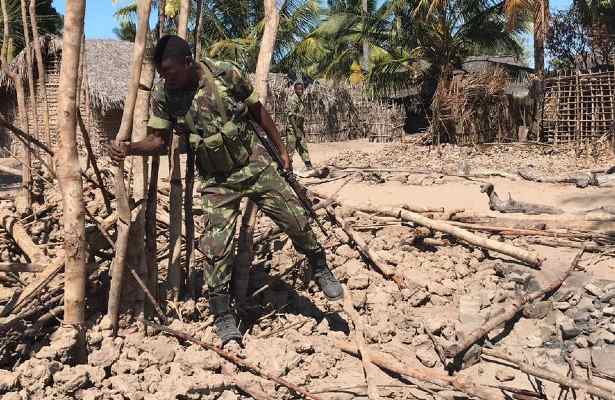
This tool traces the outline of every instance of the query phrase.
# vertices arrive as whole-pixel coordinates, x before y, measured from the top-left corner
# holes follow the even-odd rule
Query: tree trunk
[[[3,18],[3,38],[2,47],[0,51],[0,63],[4,63],[8,64],[11,61],[9,55],[9,44],[11,35],[10,32],[10,26],[8,17],[8,13],[6,5],[6,0],[0,0],[0,6]]]
[[[169,230],[169,245],[170,253],[169,258],[167,283],[168,289],[167,298],[174,301],[179,299],[179,295],[182,281],[181,252],[182,216],[182,193],[181,170],[180,143],[180,137],[177,135],[173,135],[170,156],[170,173],[169,173],[171,185],[170,200],[170,214],[171,222]],[[190,0],[182,0],[178,20],[178,37],[187,38],[187,27],[190,4]]]
[[[160,163],[160,156],[153,156],[152,158],[148,191],[146,213],[145,218],[146,222],[146,262],[148,274],[147,286],[150,292],[158,302],[160,299],[158,285],[157,238],[156,218],[158,190],[158,178]],[[162,37],[165,33],[165,13],[164,15],[165,0],[159,0],[158,5],[158,29],[157,34],[158,38]],[[150,313],[150,308],[146,308],[146,313]]]
[[[23,142],[22,174],[21,190],[17,198],[17,209],[20,211],[25,211],[31,204],[31,189],[32,185],[31,164],[31,150],[29,145]],[[28,132],[28,119],[27,108],[25,102],[25,93],[21,76],[8,70],[9,69],[2,63],[5,74],[13,81],[15,85],[17,101],[19,126],[22,131]]]
[[[367,74],[369,70],[369,44],[367,39],[363,39],[362,46],[362,52],[363,50],[362,59],[362,67],[364,74]],[[363,25],[366,22],[369,10],[368,9],[368,0],[362,0],[362,5]]]
[[[145,245],[145,217],[147,209],[149,162],[148,157],[134,157],[134,183],[133,194],[135,203],[140,204],[138,212],[134,222],[131,226],[131,237],[136,239],[134,246],[130,246],[129,253],[129,264],[143,281],[149,281],[148,270],[146,266]],[[138,141],[145,139],[147,135],[147,125],[149,117],[149,105],[150,91],[154,78],[154,67],[150,59],[145,59],[143,63],[140,81],[142,86],[149,89],[138,91],[133,120],[133,130],[132,141]],[[134,310],[138,317],[143,318],[145,313],[145,299],[144,294],[140,287],[130,284],[130,290],[135,301]]]
[[[49,147],[53,149],[49,119],[49,109],[46,85],[47,80],[45,67],[41,48],[37,22],[36,5],[36,0],[30,0],[29,8],[30,14],[33,37],[33,42],[37,66],[39,89],[39,93],[41,94],[43,102],[43,121],[45,132],[45,139]]]
[[[39,137],[38,126],[38,114],[35,88],[34,83],[34,71],[30,47],[30,37],[26,4],[26,0],[21,0],[21,9],[23,30],[24,34],[25,46],[24,53],[25,51],[26,66],[30,105],[33,121],[32,121],[34,132],[32,133],[34,137]]]
[[[256,220],[257,209],[253,202],[248,199],[244,211],[239,239],[238,250],[239,255],[234,266],[233,279],[233,293],[240,303],[244,300],[247,293],[247,289],[249,277],[249,271],[254,255],[253,243],[254,227]],[[265,14],[265,26],[258,57],[256,69],[256,82],[255,89],[257,92],[261,103],[265,106],[267,97],[267,80],[273,53],[275,46],[276,38],[279,22],[279,13],[276,7],[275,0],[264,0]]]
[[[187,31],[191,0],[181,0],[178,21],[178,36],[179,36],[187,40]]]
[[[279,11],[277,10],[275,0],[264,0],[265,16],[265,21],[264,30],[258,57],[256,69],[255,88],[261,102],[265,106],[267,95],[267,80],[272,58],[273,52],[275,48],[276,37],[279,23]]]
[[[535,71],[541,80],[544,76],[544,43],[547,35],[549,15],[549,0],[540,0],[535,3],[534,18],[534,59]]]
[[[198,61],[202,55],[202,43],[201,39],[203,30],[203,0],[197,0],[196,20],[195,35],[195,56]]]
[[[121,296],[131,222],[131,212],[124,180],[124,162],[122,162],[114,168],[115,180],[115,193],[117,201],[117,212],[118,216],[117,227],[116,251],[109,297],[108,314],[115,334],[117,331]],[[138,23],[133,52],[132,67],[130,80],[120,127],[116,139],[122,141],[129,140],[132,127],[133,117],[146,43],[146,37],[148,30],[148,24],[151,7],[151,0],[138,1]]]
[[[85,306],[85,292],[87,276],[86,258],[85,223],[84,212],[83,191],[77,147],[76,132],[76,94],[81,41],[84,25],[85,0],[74,0],[67,3],[64,25],[63,42],[63,53],[60,73],[58,106],[60,139],[56,155],[57,175],[63,198],[64,247],[65,253],[65,276],[64,319],[65,324],[78,326],[84,322]]]

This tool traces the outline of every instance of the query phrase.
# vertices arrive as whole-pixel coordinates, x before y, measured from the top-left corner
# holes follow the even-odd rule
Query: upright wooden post
[[[179,299],[182,282],[181,251],[182,213],[182,191],[180,153],[180,136],[173,135],[172,143],[170,153],[170,179],[171,183],[170,198],[170,212],[169,245],[170,253],[168,267],[168,279],[167,277],[168,288],[167,299],[174,301]],[[178,36],[187,39],[187,28],[190,5],[190,0],[181,0],[178,22]]]
[[[249,199],[245,206],[242,222],[238,246],[238,251],[239,255],[233,268],[233,293],[240,303],[245,299],[247,291],[249,276],[249,271],[253,258],[254,253],[253,244],[254,226],[256,222],[256,218],[257,208]],[[255,89],[263,106],[266,104],[267,94],[267,80],[276,39],[279,22],[279,13],[277,9],[275,0],[264,0],[265,14],[265,27],[257,60]]]
[[[117,230],[116,251],[113,268],[108,307],[108,314],[114,333],[117,333],[121,296],[131,223],[131,213],[124,178],[124,162],[114,168],[115,180],[115,193],[117,201]],[[133,117],[146,42],[146,38],[151,7],[151,0],[143,0],[138,2],[138,23],[133,52],[131,75],[128,88],[128,92],[124,104],[124,110],[119,131],[115,140],[125,141],[130,138],[132,127]]]
[[[36,9],[36,0],[30,0],[29,8],[33,38],[33,45],[34,47],[37,66],[39,89],[43,103],[43,121],[45,132],[45,139],[49,147],[53,149],[49,119],[49,109],[46,84],[47,82],[47,76],[40,44],[40,39],[38,29]]]
[[[131,227],[131,237],[136,239],[134,245],[129,248],[129,261],[143,281],[149,281],[149,272],[146,266],[145,243],[145,219],[147,208],[149,162],[148,157],[135,157],[133,170],[134,176],[134,186],[133,190],[135,203],[140,204],[135,220]],[[149,107],[150,91],[154,78],[154,69],[151,61],[151,56],[146,56],[144,60],[140,79],[142,87],[147,89],[138,91],[133,120],[133,130],[132,141],[144,140],[147,135],[147,125],[149,117]],[[136,293],[135,306],[135,311],[138,317],[143,318],[145,311],[145,298],[142,290],[135,284],[128,285]]]
[[[60,137],[58,149],[55,155],[57,168],[56,172],[63,198],[63,208],[65,268],[64,324],[79,327],[83,324],[85,311],[85,292],[87,275],[86,262],[85,221],[84,215],[83,192],[80,164],[77,150],[76,127],[76,104],[78,73],[81,42],[84,26],[85,0],[69,0],[66,5],[66,13],[64,22],[63,45],[63,54],[60,72],[59,89],[59,123]]]
[[[36,98],[36,93],[34,83],[34,78],[33,73],[34,71],[30,46],[31,46],[26,3],[26,0],[21,0],[21,7],[22,21],[25,44],[24,53],[25,51],[26,67],[26,71],[28,80],[29,100],[33,120],[32,125],[34,132],[32,132],[33,136],[38,138],[38,114]]]

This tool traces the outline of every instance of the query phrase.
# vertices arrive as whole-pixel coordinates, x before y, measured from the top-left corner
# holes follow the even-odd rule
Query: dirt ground
[[[530,167],[547,175],[590,169],[602,170],[615,164],[611,155],[578,156],[566,150],[529,146],[514,146],[472,149],[449,146],[441,149],[399,144],[390,145],[358,141],[308,144],[315,166],[332,166],[331,175],[325,179],[307,178],[302,181],[319,195],[331,195],[339,189],[334,215],[338,223],[325,219],[325,209],[319,212],[330,238],[316,232],[327,251],[328,261],[351,295],[350,300],[362,319],[364,338],[371,351],[382,351],[384,358],[433,377],[439,385],[381,367],[375,369],[374,383],[381,398],[404,399],[575,399],[588,397],[586,389],[566,390],[544,377],[536,378],[536,371],[566,376],[578,361],[593,366],[591,382],[615,396],[615,265],[615,218],[588,221],[584,211],[601,207],[615,207],[614,188],[528,182],[516,176],[518,169]],[[235,368],[210,351],[163,334],[145,334],[129,316],[122,323],[118,337],[112,338],[108,319],[92,306],[88,321],[88,363],[77,366],[67,344],[72,341],[63,330],[28,341],[26,346],[4,345],[1,356],[14,363],[0,369],[0,392],[4,399],[159,399],[298,399],[294,392],[245,370]],[[322,398],[336,400],[367,398],[366,377],[360,358],[340,350],[338,342],[355,343],[357,330],[340,302],[329,302],[306,281],[305,266],[285,235],[271,233],[271,222],[261,217],[256,231],[256,256],[250,273],[249,306],[239,308],[245,348],[233,349],[241,358]],[[459,215],[478,215],[500,221],[505,217],[524,225],[532,218],[545,222],[545,232],[560,232],[567,245],[547,245],[531,242],[533,237],[480,233],[476,235],[531,251],[546,259],[538,270],[492,250],[488,251],[432,229],[426,233],[418,226],[356,210],[370,206],[399,208],[407,205],[459,211]],[[592,242],[597,248],[584,254],[577,268],[556,292],[520,312],[511,323],[498,327],[465,354],[463,360],[439,357],[438,350],[450,348],[503,312],[519,296],[537,291],[566,273],[581,244]],[[164,304],[172,328],[188,333],[208,343],[217,343],[204,298]],[[500,213],[489,209],[487,196],[479,190],[484,182],[492,182],[500,196],[562,208],[564,214],[532,216]],[[360,253],[339,222],[341,218],[361,236],[378,262],[399,280],[386,279],[373,262]],[[441,382],[448,374],[447,369],[488,391],[482,394]],[[490,348],[514,356],[532,370],[528,375],[487,354]],[[572,373],[587,384],[587,369],[575,366]],[[434,220],[445,219],[446,213],[425,213]],[[161,227],[159,248],[164,248],[166,227]],[[11,287],[3,292],[3,303],[12,297]],[[583,233],[593,237],[589,241],[573,237]],[[161,168],[163,181],[168,167],[164,161]],[[300,171],[302,162],[295,156],[294,164]],[[159,263],[164,276],[166,260]],[[486,171],[498,174],[475,177]]]

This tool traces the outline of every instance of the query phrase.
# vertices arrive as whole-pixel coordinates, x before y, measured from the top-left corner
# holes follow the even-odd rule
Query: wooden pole
[[[542,289],[533,293],[518,297],[514,299],[500,312],[493,318],[487,321],[479,328],[464,337],[463,341],[450,347],[446,352],[451,358],[455,358],[491,332],[492,330],[513,319],[526,304],[541,298],[547,294],[555,291],[562,285],[565,280],[577,266],[584,251],[582,248],[572,261],[569,267],[561,277],[551,282]]]
[[[3,19],[3,36],[2,47],[0,51],[0,64],[6,64],[10,63],[9,49],[9,45],[11,36],[9,18],[6,3],[7,0],[0,0],[0,9],[2,13]]]
[[[450,386],[473,397],[477,397],[484,400],[504,400],[506,396],[496,391],[474,383],[460,375],[452,377],[424,368],[412,368],[398,361],[393,357],[381,352],[370,349],[368,349],[371,361],[380,367],[387,370],[400,375],[439,386]],[[336,340],[334,346],[347,353],[355,356],[359,356],[359,350],[356,345],[349,342]]]
[[[26,75],[27,75],[30,105],[32,117],[32,121],[33,135],[38,137],[38,114],[35,88],[34,83],[32,55],[30,47],[30,37],[26,4],[26,0],[20,0],[23,30],[25,43],[24,54],[25,52],[26,68]]]
[[[45,133],[45,139],[49,147],[53,147],[52,142],[49,118],[49,109],[47,89],[46,85],[47,81],[47,75],[40,43],[36,10],[36,0],[30,0],[29,5],[30,18],[33,36],[33,44],[37,66],[39,88],[39,92],[42,98],[43,104],[43,121]]]
[[[147,321],[142,321],[148,326],[179,338],[193,343],[206,349],[214,352],[226,360],[231,362],[236,365],[250,370],[257,374],[282,386],[284,386],[296,393],[301,395],[306,398],[315,400],[319,400],[321,399],[302,388],[274,375],[269,373],[262,369],[255,366],[231,353],[212,345],[202,341],[194,337],[179,331]]]
[[[170,253],[168,265],[168,274],[167,278],[168,288],[167,299],[174,301],[179,299],[182,281],[181,250],[182,218],[182,192],[180,146],[180,137],[177,135],[173,135],[169,158],[170,162],[169,169],[169,173],[171,185],[170,200],[170,211],[171,223],[169,229],[169,243]],[[187,28],[190,5],[190,0],[181,0],[178,22],[178,36],[187,39]]]
[[[67,3],[64,23],[62,64],[60,70],[59,93],[59,125],[60,137],[58,150],[55,156],[57,176],[62,193],[63,207],[65,270],[64,323],[76,326],[80,328],[85,316],[85,292],[87,277],[86,259],[87,245],[85,239],[85,224],[82,182],[81,178],[76,136],[76,110],[77,84],[81,42],[84,26],[85,0],[74,0]]]
[[[115,191],[117,202],[117,210],[118,216],[117,229],[116,252],[109,297],[108,313],[114,333],[117,333],[121,296],[131,223],[131,212],[126,188],[123,175],[124,171],[124,162],[120,162],[114,169],[115,177]],[[120,127],[117,135],[116,140],[125,141],[129,139],[132,128],[133,117],[146,43],[146,38],[151,7],[151,0],[143,0],[138,2],[138,23],[133,53],[131,75]]]
[[[478,236],[465,230],[451,225],[442,221],[436,221],[419,214],[405,210],[378,208],[373,207],[362,209],[382,215],[391,216],[439,231],[456,237],[476,246],[501,253],[524,262],[529,265],[535,267],[540,267],[544,260],[539,255],[511,245],[486,238]]]
[[[548,370],[544,368],[537,368],[529,365],[519,360],[515,357],[498,350],[492,349],[483,349],[483,355],[499,359],[513,364],[521,371],[529,375],[553,382],[565,387],[583,391],[590,395],[607,400],[615,400],[615,394],[612,389],[590,382],[586,380],[577,378],[564,376]]]
[[[196,22],[194,44],[195,42],[195,56],[198,61],[202,55],[202,40],[201,40],[203,29],[204,20],[203,5],[203,0],[197,0],[196,19],[195,17]]]
[[[377,389],[376,373],[377,368],[372,361],[365,340],[363,323],[361,317],[355,309],[352,300],[350,291],[346,288],[344,288],[344,311],[350,318],[354,326],[354,340],[361,358],[366,379],[367,385],[368,398],[371,400],[376,400],[381,399]]]
[[[131,275],[137,273],[144,281],[149,281],[145,250],[145,232],[148,195],[149,166],[148,157],[133,157],[134,164],[133,168],[134,178],[133,196],[136,204],[140,204],[138,208],[138,212],[131,226],[131,237],[136,239],[134,246],[130,246],[128,253]],[[149,110],[150,92],[154,79],[154,67],[149,56],[144,58],[140,80],[140,85],[135,106],[133,121],[133,130],[132,141],[139,141],[145,139],[147,135],[147,125],[149,118]],[[144,298],[140,290],[135,290],[134,286],[129,285],[132,297],[135,301],[134,308],[136,314],[140,317],[144,317],[146,311]]]
[[[360,253],[372,263],[376,268],[378,272],[386,278],[394,281],[400,289],[406,288],[407,286],[403,277],[395,272],[381,260],[379,256],[372,251],[360,234],[353,230],[348,222],[338,214],[330,207],[327,207],[327,211],[331,217],[332,217],[355,244]]]

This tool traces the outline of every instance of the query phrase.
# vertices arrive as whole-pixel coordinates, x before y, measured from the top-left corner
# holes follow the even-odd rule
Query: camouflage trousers
[[[293,127],[288,127],[286,130],[286,135],[283,139],[285,143],[288,153],[291,159],[291,161],[295,151],[297,151],[301,158],[304,163],[311,163],[310,157],[308,152],[307,145],[305,138],[304,132],[301,131],[297,132]]]
[[[244,181],[229,183],[211,184],[202,188],[202,206],[206,217],[205,232],[199,243],[199,247],[205,254],[208,259],[208,266],[206,276],[206,283],[210,288],[229,283],[231,279],[234,261],[236,253],[235,233],[240,212],[240,203],[243,197],[248,197],[286,233],[292,241],[295,249],[303,254],[309,254],[320,250],[321,248],[309,224],[307,214],[300,204],[294,192],[279,174],[276,168],[271,165],[258,174]]]

